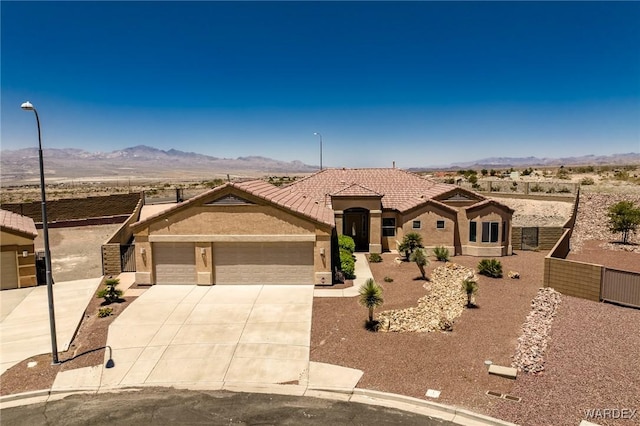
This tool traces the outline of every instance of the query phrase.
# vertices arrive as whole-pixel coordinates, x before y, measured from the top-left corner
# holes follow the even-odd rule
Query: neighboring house
[[[406,233],[416,232],[422,235],[425,247],[445,246],[454,254],[481,256],[501,256],[511,254],[511,221],[513,210],[480,194],[451,185],[439,183],[399,169],[326,169],[284,187],[277,187],[263,181],[250,181],[225,184],[132,225],[136,247],[136,283],[141,284],[219,284],[270,283],[279,284],[330,283],[336,263],[336,235],[345,234],[354,237],[357,250],[377,253],[395,249]]]
[[[37,286],[35,259],[34,240],[38,235],[34,221],[28,217],[4,210],[0,210],[0,290]]]

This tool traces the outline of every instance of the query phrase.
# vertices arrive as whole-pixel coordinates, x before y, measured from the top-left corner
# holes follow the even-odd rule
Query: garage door
[[[193,243],[154,243],[153,250],[157,284],[195,284],[197,279],[195,260],[195,247]]]
[[[0,287],[2,290],[7,289],[18,288],[18,279],[16,259],[16,251],[8,251],[6,252],[1,252],[0,263]]]
[[[313,242],[284,242],[280,243],[275,242],[271,243],[214,243],[215,284],[313,284]]]

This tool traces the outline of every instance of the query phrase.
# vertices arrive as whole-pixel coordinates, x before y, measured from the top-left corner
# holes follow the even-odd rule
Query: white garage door
[[[1,252],[0,263],[0,289],[7,289],[18,288],[18,279],[16,259],[16,251],[8,251],[6,252]]]
[[[195,247],[193,243],[154,243],[153,248],[153,252],[156,274],[156,284],[195,284],[197,279],[195,260]]]
[[[313,251],[314,247],[312,242],[272,242],[267,243],[214,243],[215,284],[313,284]]]

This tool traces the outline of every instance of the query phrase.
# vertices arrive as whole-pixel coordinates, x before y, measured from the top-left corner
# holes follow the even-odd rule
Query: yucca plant
[[[410,261],[415,262],[419,268],[422,278],[426,280],[426,272],[425,268],[429,263],[426,254],[422,248],[418,248],[410,255]]]
[[[115,288],[119,283],[119,279],[115,278],[110,278],[105,281],[105,287],[97,293],[97,298],[104,298],[105,304],[109,304],[120,301],[123,294],[122,290]]]
[[[382,287],[377,284],[372,278],[368,278],[365,282],[359,289],[359,303],[368,309],[368,322],[371,324],[374,320],[374,309],[383,305],[382,291],[383,293]]]
[[[467,307],[472,307],[473,305],[471,301],[472,297],[472,295],[476,293],[478,289],[477,283],[472,279],[468,278],[463,280],[462,285],[463,290],[466,292],[467,296]]]
[[[478,270],[480,274],[494,278],[498,278],[502,277],[502,267],[501,262],[495,259],[482,259],[478,265]]]
[[[443,246],[438,246],[433,249],[433,253],[437,260],[445,262],[449,260],[449,250]]]

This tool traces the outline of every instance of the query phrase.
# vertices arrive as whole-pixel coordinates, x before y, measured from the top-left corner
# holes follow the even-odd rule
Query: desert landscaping
[[[358,384],[359,388],[395,393],[469,409],[522,425],[577,424],[584,419],[586,410],[609,407],[634,408],[640,398],[640,362],[635,355],[640,344],[635,327],[640,320],[640,310],[564,296],[550,289],[541,290],[546,251],[516,251],[514,255],[500,258],[505,275],[498,279],[477,274],[478,257],[452,256],[448,262],[440,262],[430,255],[425,280],[414,263],[401,259],[397,253],[383,253],[381,263],[368,263],[375,281],[383,287],[384,304],[374,312],[380,326],[378,333],[365,328],[366,311],[355,298],[315,298],[313,302],[310,360],[363,370],[364,374]],[[569,259],[605,264],[609,267],[640,272],[640,252],[637,233],[632,235],[631,244],[621,246],[606,225],[606,208],[619,200],[630,200],[640,204],[640,187],[635,182],[621,181],[594,173],[592,184],[582,186]],[[103,359],[109,323],[136,298],[127,296],[125,304],[117,304],[112,316],[100,319],[96,316],[101,300],[91,302],[74,341],[61,366],[50,366],[47,353],[27,359],[2,374],[2,395],[50,387],[57,372],[99,364]],[[100,246],[120,225],[105,225],[51,229],[54,280],[59,281],[97,276],[101,273]],[[515,210],[513,227],[563,227],[571,217],[574,206],[571,194],[534,194],[530,197],[511,193],[485,194]],[[173,187],[187,187],[195,193],[208,187],[207,180],[196,185],[157,183],[135,187],[136,191],[173,191]],[[517,380],[513,380],[488,374],[486,362],[518,368]],[[467,296],[459,285],[465,277],[478,282],[472,305],[467,306]],[[27,200],[34,196],[32,188],[12,188],[10,201]],[[90,185],[72,192],[76,196],[99,193]],[[590,176],[578,173],[570,182],[580,183]],[[427,390],[439,391],[438,399],[425,396]],[[353,282],[349,281],[333,287],[342,290]],[[27,363],[38,360],[37,368],[27,369]],[[599,425],[614,425],[618,423],[601,419]],[[104,193],[112,193],[115,188],[102,186]],[[518,278],[510,278],[511,272],[518,272]],[[38,249],[42,243],[41,236],[36,241]]]

